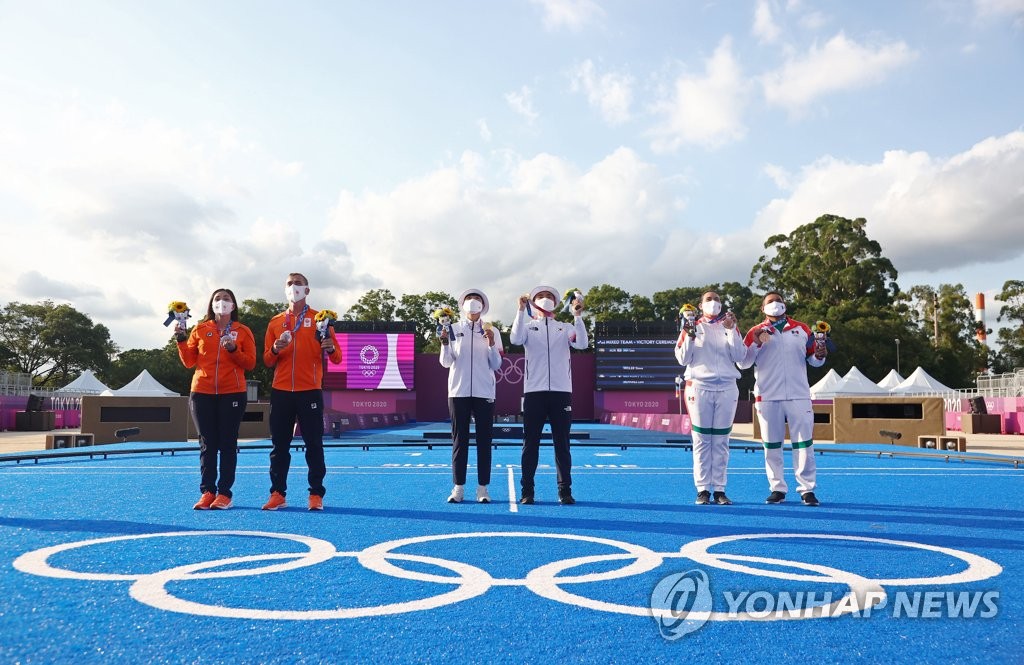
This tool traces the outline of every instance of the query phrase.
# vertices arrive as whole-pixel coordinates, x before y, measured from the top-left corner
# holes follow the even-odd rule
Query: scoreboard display
[[[596,390],[674,390],[676,377],[682,375],[685,368],[679,365],[674,354],[678,333],[672,323],[653,322],[649,323],[597,323],[595,330],[596,376]]]

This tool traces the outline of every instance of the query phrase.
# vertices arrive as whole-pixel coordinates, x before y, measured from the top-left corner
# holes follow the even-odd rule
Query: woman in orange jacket
[[[186,368],[196,368],[191,385],[190,409],[200,437],[201,498],[193,507],[197,510],[230,508],[237,463],[237,443],[240,424],[245,411],[247,398],[245,372],[253,369],[256,361],[256,346],[251,330],[239,322],[235,296],[230,289],[217,289],[210,298],[206,315],[187,336],[183,327],[179,325],[175,330],[179,355]],[[218,482],[218,452],[220,457],[220,477]]]

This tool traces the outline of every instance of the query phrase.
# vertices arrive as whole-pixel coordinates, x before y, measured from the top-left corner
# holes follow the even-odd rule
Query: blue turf
[[[293,456],[288,508],[273,514],[258,510],[268,492],[267,451],[242,453],[232,511],[192,512],[198,493],[198,454],[158,454],[0,465],[0,595],[0,662],[110,661],[231,662],[456,662],[660,662],[686,660],[710,662],[863,661],[935,662],[949,656],[965,662],[1019,662],[1024,601],[1017,589],[1024,573],[1024,472],[1005,465],[839,454],[818,455],[820,508],[800,507],[793,482],[785,505],[764,505],[768,490],[760,453],[732,452],[728,507],[694,505],[690,454],[681,450],[577,447],[573,452],[575,507],[557,506],[552,449],[542,448],[536,504],[510,513],[507,468],[512,467],[518,491],[518,450],[504,447],[495,452],[490,505],[444,503],[451,485],[447,447],[437,444],[432,451],[422,447],[329,451],[326,508],[322,515],[305,511],[305,466],[300,452]],[[404,545],[394,552],[426,560],[389,560],[409,572],[450,580],[406,580],[366,570],[354,556],[335,557],[315,565],[261,575],[169,580],[165,589],[186,601],[235,608],[302,611],[375,606],[428,598],[457,589],[456,572],[432,562],[431,557],[484,570],[496,578],[521,579],[540,566],[564,559],[621,552],[605,543],[536,537],[540,533],[611,539],[668,553],[701,538],[739,534],[831,534],[898,540],[965,551],[995,561],[1004,571],[985,581],[899,588],[911,591],[996,590],[1000,595],[996,618],[895,618],[884,609],[867,618],[843,617],[767,622],[711,622],[676,642],[664,641],[653,618],[609,613],[541,598],[520,585],[497,585],[472,598],[433,609],[366,618],[288,620],[217,618],[159,610],[130,597],[131,581],[92,581],[44,577],[15,570],[11,563],[21,555],[47,546],[113,536],[214,530],[253,531],[312,536],[353,554],[382,542],[420,536],[522,531],[533,536],[442,539]],[[238,536],[157,537],[100,544],[55,554],[49,563],[67,570],[141,576],[180,566],[233,557],[296,553],[307,548],[287,540]],[[960,573],[967,565],[945,554],[880,543],[842,540],[756,538],[720,544],[711,551],[821,565],[874,578],[930,577]],[[560,585],[563,590],[604,603],[645,606],[657,581],[670,573],[701,568],[710,579],[716,611],[727,609],[722,593],[800,591],[841,596],[847,588],[833,580],[793,582],[700,565],[673,557],[649,572],[605,581]],[[671,435],[604,426],[587,427],[595,443],[660,442]],[[401,441],[445,426],[421,424],[408,428],[346,436],[345,440]],[[563,577],[614,570],[636,559],[591,562],[559,573]],[[285,557],[211,568],[206,573],[250,569],[295,560]],[[765,570],[801,572],[784,566],[755,564]],[[475,467],[471,467],[467,495],[475,488]]]

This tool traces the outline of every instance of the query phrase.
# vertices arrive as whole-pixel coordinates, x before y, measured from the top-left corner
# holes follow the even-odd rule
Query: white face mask
[[[542,298],[535,301],[535,304],[540,308],[548,312],[552,312],[554,310],[555,304],[553,300],[549,298]]]
[[[703,302],[701,306],[703,314],[708,317],[715,317],[721,312],[722,306],[720,302],[712,300]]]
[[[784,303],[780,301],[774,301],[764,306],[764,311],[766,315],[773,317],[781,317],[786,311],[786,307]]]
[[[285,295],[288,302],[292,303],[304,300],[307,294],[306,292],[308,287],[304,285],[292,285],[285,287]]]
[[[234,305],[231,301],[225,300],[215,300],[212,304],[212,310],[215,315],[226,315],[231,313],[234,309]]]
[[[480,313],[482,311],[483,307],[482,303],[474,299],[468,299],[463,302],[462,308],[465,313],[470,314]]]

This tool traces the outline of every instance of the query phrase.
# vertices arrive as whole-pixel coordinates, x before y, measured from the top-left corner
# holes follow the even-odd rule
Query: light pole
[[[895,337],[896,351],[896,368],[897,374],[900,374],[900,354],[899,350],[900,344],[900,339]]]

